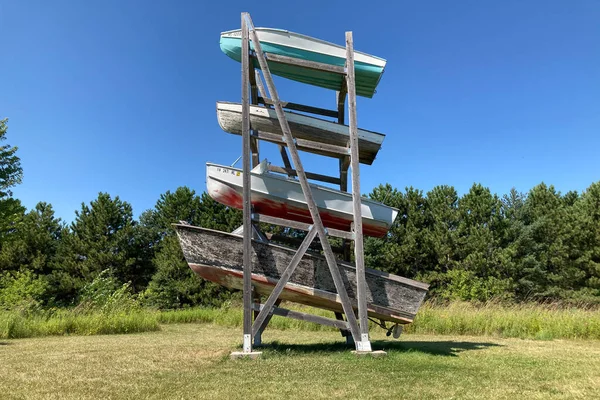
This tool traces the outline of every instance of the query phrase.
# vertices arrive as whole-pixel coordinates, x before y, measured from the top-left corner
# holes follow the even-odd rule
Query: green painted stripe
[[[313,70],[291,65],[269,62],[269,69],[273,74],[304,83],[339,91],[342,83],[342,76],[333,73]],[[344,58],[337,57],[265,42],[261,42],[262,48],[265,52],[338,66],[344,66],[345,62]],[[373,96],[383,72],[383,68],[362,62],[355,62],[356,91],[358,95],[369,98]],[[239,62],[241,61],[241,38],[221,38],[220,45],[222,51],[231,58]],[[254,68],[259,68],[258,61],[254,60]]]

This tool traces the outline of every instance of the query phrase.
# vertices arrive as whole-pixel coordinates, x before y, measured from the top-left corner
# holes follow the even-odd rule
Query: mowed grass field
[[[405,334],[398,341],[388,340],[381,331],[373,331],[373,347],[388,350],[388,357],[374,359],[353,356],[342,344],[340,333],[327,331],[281,330],[267,329],[264,336],[266,346],[262,360],[229,360],[230,351],[240,348],[241,329],[205,323],[162,325],[160,331],[122,335],[66,336],[0,340],[0,399],[218,399],[241,398],[276,399],[288,398],[471,399],[600,399],[600,340],[537,340],[472,336],[452,336]]]

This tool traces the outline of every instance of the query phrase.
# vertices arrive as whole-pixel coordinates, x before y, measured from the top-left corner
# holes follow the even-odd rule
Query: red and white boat
[[[284,177],[267,171],[266,160],[251,171],[251,202],[256,213],[307,223],[312,223],[312,219],[300,184],[297,180]],[[322,220],[325,227],[347,231],[350,231],[353,220],[353,203],[351,194],[330,188],[317,185],[310,183],[311,190]],[[215,200],[225,205],[239,209],[243,209],[243,173],[241,169],[209,163],[207,163],[207,192]],[[398,213],[397,209],[363,197],[361,201],[361,209],[364,235],[376,237],[382,237],[386,235]]]

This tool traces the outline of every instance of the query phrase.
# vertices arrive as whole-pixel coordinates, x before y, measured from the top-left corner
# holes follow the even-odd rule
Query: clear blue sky
[[[388,134],[375,164],[361,167],[363,193],[386,181],[400,189],[410,185],[426,191],[439,184],[453,185],[462,195],[476,181],[503,195],[513,186],[522,192],[543,181],[556,186],[559,191],[582,190],[600,179],[600,2],[595,0],[561,1],[427,1],[364,2],[308,1],[301,2],[179,1],[0,1],[0,118],[9,117],[8,144],[19,146],[25,181],[13,192],[29,209],[39,201],[51,202],[60,217],[70,222],[82,202],[90,203],[101,190],[131,203],[136,215],[153,206],[161,193],[185,184],[201,193],[205,188],[205,162],[231,164],[241,153],[241,138],[221,132],[215,117],[216,100],[240,100],[240,65],[222,54],[219,47],[219,32],[239,28],[241,11],[250,11],[256,25],[282,28],[342,44],[345,30],[353,30],[356,49],[388,59],[388,65],[374,99],[358,99],[358,126]],[[285,100],[330,107],[334,106],[334,92],[277,79],[280,95]],[[306,157],[305,169],[320,172],[335,168],[335,161]],[[264,155],[279,164],[270,144],[263,144]]]

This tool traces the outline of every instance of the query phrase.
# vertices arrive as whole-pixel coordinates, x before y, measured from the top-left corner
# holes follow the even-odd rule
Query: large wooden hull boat
[[[295,180],[264,171],[260,171],[257,166],[251,173],[251,202],[255,212],[260,214],[312,224],[312,218],[299,182]],[[326,187],[310,184],[314,199],[325,227],[349,231],[353,222],[353,203],[351,194]],[[208,194],[215,200],[227,206],[239,209],[243,209],[243,173],[241,169],[207,163],[206,185]],[[367,198],[361,198],[361,208],[363,227],[363,234],[376,237],[381,237],[385,236],[398,214],[398,210]]]
[[[175,226],[183,253],[191,269],[202,278],[232,289],[243,289],[243,238],[237,235],[186,225],[179,224]],[[368,315],[373,318],[404,324],[412,322],[428,290],[428,285],[417,281],[371,269],[366,269],[366,292]],[[342,306],[325,258],[319,255],[306,252],[279,298],[336,312],[342,312]],[[260,295],[268,296],[293,257],[296,251],[288,247],[252,240],[252,285]],[[338,266],[345,286],[354,308],[357,309],[356,296],[356,272],[353,264],[339,261]]]
[[[285,111],[285,115],[294,138],[308,140],[319,143],[347,147],[349,140],[349,130],[348,126],[296,113]],[[277,135],[277,140],[281,140],[283,134],[275,110],[260,106],[250,105],[250,122],[253,129]],[[241,135],[242,129],[242,107],[241,103],[217,102],[217,115],[219,124],[225,132]],[[358,128],[359,148],[359,162],[366,164],[372,164],[386,135]],[[326,153],[327,149],[322,149],[320,153]]]
[[[267,56],[267,60],[271,73],[300,82],[335,90],[341,90],[343,77],[336,73],[317,70],[299,66],[275,62],[268,59],[268,54],[272,54],[343,67],[346,61],[346,51],[345,47],[303,35],[284,30],[267,28],[255,28],[263,51]],[[386,63],[384,59],[356,51],[354,55],[355,65],[356,95],[372,98],[383,73]],[[221,33],[220,44],[221,50],[229,57],[239,62],[241,58],[241,29]],[[255,58],[254,66],[259,69],[259,64]],[[251,41],[249,46],[254,49]]]

